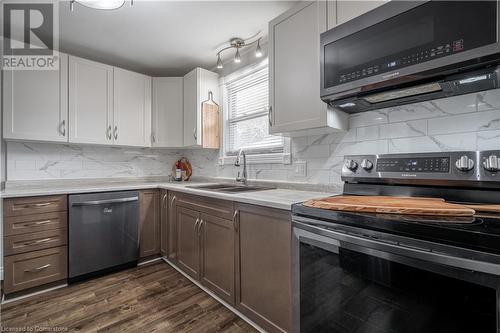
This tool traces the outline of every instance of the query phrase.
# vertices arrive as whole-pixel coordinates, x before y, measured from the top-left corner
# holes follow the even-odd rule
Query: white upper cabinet
[[[183,133],[184,138],[183,142],[184,146],[202,146],[202,103],[209,99],[209,92],[213,92],[213,98],[220,106],[219,91],[218,74],[201,68],[196,68],[184,76],[184,135]]]
[[[151,77],[96,62],[76,57],[70,56],[69,63],[69,124],[70,142],[75,143],[97,144],[150,147],[151,122]]]
[[[340,111],[330,110],[320,98],[320,34],[327,30],[327,3],[323,1],[316,1],[312,2],[302,2],[290,10],[270,22],[269,27],[270,50],[269,54],[270,72],[270,133],[293,136],[324,133],[347,129],[347,115]]]
[[[113,124],[113,67],[99,63],[76,57],[70,55],[69,60],[69,133],[70,142],[77,143],[100,144],[113,144],[112,130]]]
[[[337,1],[335,0],[328,0],[326,4],[327,6],[327,30],[331,29],[337,25]]]
[[[114,91],[113,98],[114,102],[113,123],[113,136],[115,144],[126,146],[150,146],[151,142],[151,77],[114,67]]]
[[[68,142],[68,136],[67,120],[68,114],[67,94],[68,56],[60,52],[59,70],[3,70],[3,134],[5,139],[50,141],[55,142]]]
[[[183,147],[183,77],[155,77],[153,81],[152,126],[152,133],[151,138],[153,147]]]
[[[375,0],[356,1],[348,0],[337,0],[336,4],[336,12],[337,24],[341,24],[361,15],[382,5],[389,1]]]

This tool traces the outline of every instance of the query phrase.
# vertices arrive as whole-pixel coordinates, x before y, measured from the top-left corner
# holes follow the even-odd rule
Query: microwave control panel
[[[399,68],[406,67],[438,58],[459,52],[464,50],[464,42],[462,38],[454,41],[423,50],[418,50],[412,53],[406,54],[382,63],[371,65],[361,69],[352,70],[345,73],[341,73],[339,77],[339,82],[340,84],[375,75],[381,73],[388,72]]]

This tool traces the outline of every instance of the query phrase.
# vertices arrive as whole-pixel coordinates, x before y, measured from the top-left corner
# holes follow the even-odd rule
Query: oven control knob
[[[352,171],[355,171],[357,169],[358,165],[359,164],[355,161],[351,159],[345,161],[344,166],[348,169]]]
[[[362,163],[361,161],[361,166],[364,170],[368,171],[372,169],[373,168],[373,164],[370,160],[366,159],[363,159]]]
[[[495,155],[489,155],[487,159],[483,161],[483,166],[485,170],[492,172],[496,172],[500,170],[500,158],[499,158]]]
[[[461,171],[466,172],[472,170],[474,167],[474,160],[470,159],[468,156],[464,155],[457,160],[455,164],[457,169]]]

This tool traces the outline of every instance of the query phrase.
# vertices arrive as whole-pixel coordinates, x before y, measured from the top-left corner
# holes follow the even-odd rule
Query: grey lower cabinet
[[[238,250],[236,257],[237,264],[236,275],[236,308],[245,315],[269,332],[291,332],[292,299],[291,290],[291,212],[246,204],[235,204],[237,214],[238,226],[237,246]]]
[[[160,221],[160,252],[161,256],[166,257],[168,254],[168,238],[169,234],[168,229],[168,192],[165,190],[160,190],[160,211],[159,215]]]
[[[201,282],[223,299],[230,304],[234,304],[235,288],[235,225],[232,220],[227,220],[206,214],[201,214],[201,237],[200,241],[201,265]]]
[[[167,257],[180,269],[206,287],[222,299],[269,332],[289,332],[291,328],[291,225],[290,211],[286,211],[187,194],[176,192],[168,192],[165,211],[167,230]]]
[[[171,192],[168,208],[169,212],[168,230],[175,232],[176,238],[168,237],[168,257],[182,270],[187,274],[197,280],[229,304],[234,305],[235,299],[235,222],[232,218],[234,214],[232,202],[219,200],[203,197]],[[176,241],[172,246],[171,240]]]
[[[144,258],[161,254],[160,253],[160,197],[160,193],[156,188],[151,190],[143,190],[139,192],[139,225],[140,245],[139,250],[140,254],[140,258]]]
[[[195,210],[182,207],[176,207],[177,233],[177,241],[178,245],[177,254],[177,262],[181,269],[194,278],[199,280],[200,274],[200,243],[199,238],[198,225],[200,222],[200,213]]]
[[[54,196],[42,196],[4,199],[2,204],[3,208],[3,239],[4,271],[3,292],[8,295],[12,295],[17,292],[25,292],[32,288],[44,288],[50,285],[64,283],[68,275],[67,226],[67,195],[56,195]]]

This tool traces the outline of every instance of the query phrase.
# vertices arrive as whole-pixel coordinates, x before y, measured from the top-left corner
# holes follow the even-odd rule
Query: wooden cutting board
[[[379,196],[335,196],[317,200],[312,200],[304,202],[305,206],[332,210],[341,211],[373,213],[413,215],[440,216],[473,216],[475,213],[474,209],[458,204],[454,204],[448,203],[441,199],[431,198],[422,198]]]
[[[219,149],[220,145],[219,132],[219,109],[218,105],[207,102],[202,102],[202,127],[203,125],[202,134],[202,144],[203,148]]]
[[[500,205],[479,204],[462,204],[462,205],[474,210],[477,212],[500,213]]]

